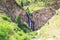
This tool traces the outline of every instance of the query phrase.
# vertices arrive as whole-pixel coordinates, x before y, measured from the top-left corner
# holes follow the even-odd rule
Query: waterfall
[[[27,14],[29,26],[32,31],[33,25],[31,18],[31,15],[29,15]]]

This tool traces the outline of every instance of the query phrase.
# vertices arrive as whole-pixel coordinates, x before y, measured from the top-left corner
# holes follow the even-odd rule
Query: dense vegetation
[[[0,16],[0,40],[29,40],[36,35],[36,32],[30,32],[28,33],[27,29],[25,30],[27,33],[24,32],[23,29],[19,28],[17,23],[12,22],[10,18],[8,17],[3,13],[1,13]]]

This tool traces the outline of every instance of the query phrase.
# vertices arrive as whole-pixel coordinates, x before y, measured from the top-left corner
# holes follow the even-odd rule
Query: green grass
[[[45,3],[41,1],[40,3],[40,1],[36,1],[36,3],[34,3],[34,0],[33,1],[29,0],[30,4],[29,2],[29,5],[25,6],[22,7],[26,12],[26,10],[28,7],[31,13],[38,10],[43,6],[45,5]],[[21,8],[21,4],[21,0],[17,0],[16,1],[16,2]],[[23,0],[22,1],[24,2],[28,2],[25,0],[26,1]]]
[[[32,31],[32,32],[29,31],[28,33],[29,28],[27,31],[27,27],[26,30],[25,31],[27,32],[24,32],[24,30],[25,28],[26,26],[23,26],[25,27],[22,26],[20,27],[18,27],[18,23],[16,23],[12,22],[10,18],[6,15],[4,14],[6,13],[0,13],[0,40],[31,40],[31,38],[33,38],[36,34],[37,36],[37,33]],[[19,16],[16,20],[16,22],[19,22]],[[22,27],[24,28],[23,30],[22,28],[21,30],[21,27]],[[26,23],[24,23],[24,25],[26,25]],[[21,25],[20,22],[19,24]],[[23,24],[22,24],[22,25],[23,25]]]
[[[60,9],[56,11],[56,15],[51,18],[41,29],[40,32],[40,40],[60,40]]]
[[[28,7],[31,13],[38,10],[44,6],[46,6],[54,4],[56,1],[57,0],[36,0],[38,1],[32,0],[16,0],[16,3],[22,8],[26,11],[26,10]],[[29,5],[25,6],[21,6],[24,4],[20,2],[25,2]],[[29,2],[28,3],[28,1],[29,1]],[[35,3],[34,4],[34,2],[35,2]]]
[[[23,7],[24,10],[28,9],[26,8],[28,7],[31,13],[38,10],[44,6],[44,3],[42,2],[37,2],[37,3],[26,6]]]

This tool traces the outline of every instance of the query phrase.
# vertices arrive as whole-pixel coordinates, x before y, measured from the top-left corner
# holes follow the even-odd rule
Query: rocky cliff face
[[[13,20],[17,17],[15,16],[19,16],[21,14],[25,14],[26,12],[15,3],[15,0],[3,0],[0,2],[0,6],[1,8],[0,9],[5,12],[6,12],[8,16],[10,16],[13,21],[15,21]],[[1,11],[0,10],[0,12],[1,12]]]
[[[25,11],[16,4],[14,0],[9,0],[11,1],[7,0],[2,0],[4,1],[0,2],[1,3],[0,8],[0,12],[7,12],[5,13],[9,16],[10,16],[13,21],[14,21],[17,16],[21,16],[20,17],[23,23],[25,22],[29,24],[28,19],[28,18]],[[30,16],[32,21],[32,25],[33,23],[32,28],[33,30],[37,30],[41,28],[41,26],[43,26],[48,20],[49,19],[55,14],[55,10],[52,10],[54,9],[47,7],[45,7],[39,10],[37,10],[37,11],[32,13],[32,16]],[[2,11],[2,10],[3,10],[4,11]]]
[[[54,9],[47,7],[45,7],[39,10],[36,11],[38,12],[33,12],[31,17],[30,15],[30,17],[32,21],[32,25],[33,23],[32,28],[33,30],[37,30],[41,28],[51,17],[55,14],[55,10],[52,10]],[[21,14],[20,16],[22,21],[25,22],[29,23],[28,20],[27,15],[26,17],[26,13],[25,15]]]
[[[34,30],[40,29],[51,17],[55,14],[55,12],[52,8],[46,7],[45,7],[41,9],[36,12],[34,12],[32,13],[33,17],[32,15],[32,20],[34,23]]]

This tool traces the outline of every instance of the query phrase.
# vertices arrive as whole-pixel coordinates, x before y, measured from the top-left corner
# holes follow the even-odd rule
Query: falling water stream
[[[28,19],[28,23],[31,30],[32,30],[33,26],[33,23],[31,19],[31,15],[29,15],[27,14]]]

